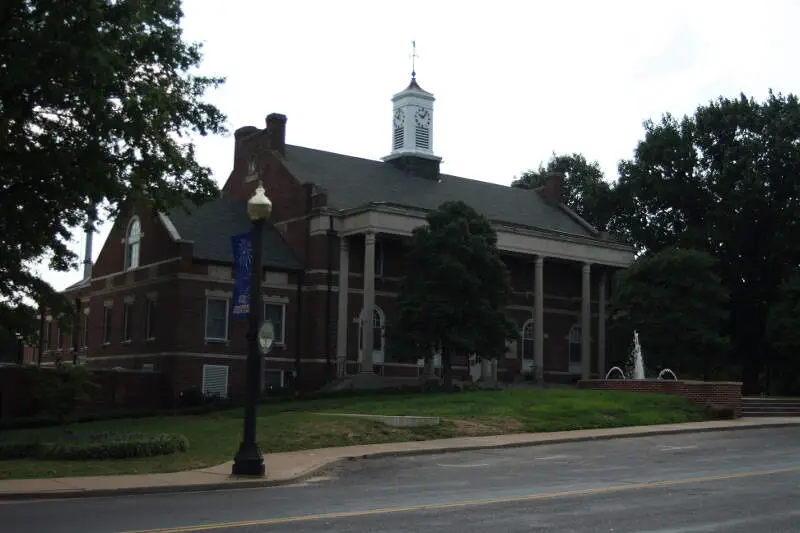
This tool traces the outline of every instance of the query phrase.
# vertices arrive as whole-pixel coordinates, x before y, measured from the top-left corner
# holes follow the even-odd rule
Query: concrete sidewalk
[[[303,481],[342,461],[384,456],[438,453],[505,447],[517,447],[582,441],[698,432],[800,426],[800,417],[792,418],[744,418],[727,421],[711,421],[675,424],[539,433],[526,433],[479,437],[466,437],[435,440],[328,448],[293,452],[268,454],[264,456],[267,476],[259,479],[235,478],[230,475],[232,462],[199,470],[158,474],[72,477],[41,479],[1,480],[0,485],[0,500],[88,497],[150,493],[197,491],[284,485]]]

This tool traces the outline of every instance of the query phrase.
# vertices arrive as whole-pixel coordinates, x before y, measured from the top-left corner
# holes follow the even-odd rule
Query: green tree
[[[767,350],[766,331],[767,311],[778,295],[780,285],[794,266],[800,264],[800,147],[800,104],[794,95],[783,96],[770,91],[766,101],[759,103],[742,95],[737,99],[721,98],[697,109],[693,116],[678,120],[667,113],[659,123],[645,122],[645,138],[639,142],[632,160],[619,163],[619,180],[614,190],[616,211],[610,225],[640,250],[656,251],[675,246],[709,251],[717,260],[717,269],[731,296],[729,328],[734,363],[741,365],[745,392],[757,392]]]
[[[39,411],[62,424],[69,422],[79,407],[85,404],[90,398],[90,391],[98,386],[91,381],[91,375],[85,367],[64,364],[59,358],[54,368],[31,367],[30,371],[34,373],[36,377],[34,392],[34,401]]]
[[[565,174],[564,188],[565,198],[565,205],[571,209],[599,230],[605,230],[613,212],[611,185],[604,179],[604,175],[597,161],[589,162],[581,153],[553,155],[546,165],[540,164],[538,170],[528,170],[518,177],[512,182],[512,187],[525,188],[539,188],[546,184],[548,172],[561,172]]]
[[[452,379],[451,364],[454,355],[467,356],[473,352],[484,358],[496,358],[505,353],[505,341],[517,335],[516,329],[504,314],[511,287],[508,269],[497,252],[497,236],[489,221],[463,202],[446,202],[427,216],[427,225],[414,229],[408,259],[408,274],[398,301],[399,317],[391,332],[398,356],[407,360],[430,359],[433,351],[441,349],[445,383],[449,388]]]
[[[35,327],[34,311],[24,303],[33,299],[59,311],[70,309],[32,269],[32,264],[48,264],[54,270],[65,271],[76,266],[77,257],[66,247],[72,231],[101,219],[100,209],[111,215],[134,200],[148,199],[158,211],[189,200],[199,202],[214,196],[218,190],[209,168],[198,164],[189,134],[223,133],[224,116],[215,106],[201,101],[204,93],[224,80],[191,73],[201,60],[200,45],[183,41],[180,22],[183,15],[180,0],[5,0],[0,8],[0,250],[0,321],[15,331],[28,332]]]
[[[707,381],[723,362],[729,341],[723,333],[727,317],[728,294],[715,270],[715,259],[709,254],[702,251],[672,248],[640,257],[625,271],[620,274],[618,287],[610,301],[611,333],[623,345],[632,338],[634,330],[639,332],[646,364],[650,369],[669,368],[681,375],[703,376]]]
[[[800,271],[796,271],[781,285],[779,296],[776,301],[770,308],[767,320],[767,335],[772,347],[768,381],[770,392],[778,391],[784,394],[800,395],[800,337]]]

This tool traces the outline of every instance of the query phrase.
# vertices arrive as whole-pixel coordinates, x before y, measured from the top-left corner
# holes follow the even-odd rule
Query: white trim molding
[[[163,212],[159,212],[158,215],[159,220],[166,229],[172,239],[177,242],[182,240],[180,235],[176,227],[167,214]]]
[[[562,233],[549,232],[494,222],[498,237],[498,248],[502,251],[534,256],[539,255],[550,258],[620,267],[628,267],[634,260],[634,249],[620,243]],[[343,237],[367,232],[384,233],[409,237],[416,227],[426,224],[425,212],[386,206],[374,205],[367,208],[354,210],[334,220],[333,228]],[[331,227],[329,215],[318,215],[310,220],[310,235],[318,235],[326,233]]]

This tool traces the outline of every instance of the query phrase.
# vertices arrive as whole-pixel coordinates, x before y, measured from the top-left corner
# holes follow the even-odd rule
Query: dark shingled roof
[[[385,202],[415,208],[434,210],[442,203],[449,200],[465,202],[491,220],[591,238],[598,238],[589,229],[564,211],[548,203],[538,192],[443,174],[440,182],[424,178],[409,176],[389,163],[350,156],[297,146],[286,145],[285,165],[300,182],[310,182],[324,189],[328,194],[329,205],[335,208],[342,209],[361,207],[373,202]]]
[[[246,214],[246,202],[232,198],[222,197],[197,206],[191,206],[189,214],[182,208],[171,209],[168,215],[182,239],[194,241],[194,257],[203,260],[229,263],[233,262],[231,242],[230,238],[237,234],[248,232],[252,226]],[[302,264],[289,247],[281,235],[271,224],[267,223],[264,228],[263,266],[283,270],[302,270]]]

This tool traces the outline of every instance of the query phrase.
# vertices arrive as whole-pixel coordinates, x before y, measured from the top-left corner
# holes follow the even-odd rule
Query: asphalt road
[[[275,488],[103,498],[0,503],[0,533],[108,533],[135,532],[183,533],[213,531],[218,533],[315,532],[493,532],[504,533],[563,532],[668,533],[743,532],[796,533],[800,531],[800,427],[677,435],[408,457],[353,461],[305,484]]]

